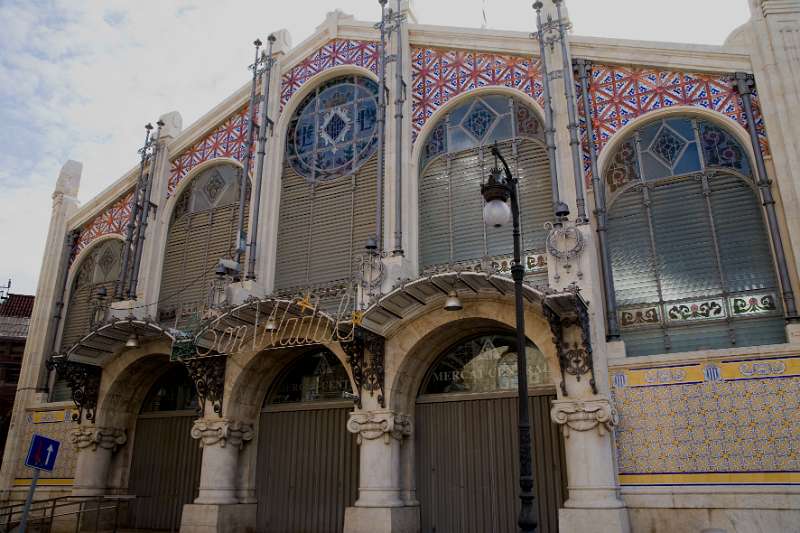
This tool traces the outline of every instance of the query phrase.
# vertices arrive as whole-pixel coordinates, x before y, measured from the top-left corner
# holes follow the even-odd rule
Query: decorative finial
[[[261,40],[257,38],[253,43],[256,47],[260,47],[263,44]]]
[[[152,130],[154,128],[152,124],[151,123],[147,123],[145,126],[145,128],[148,132]]]
[[[272,43],[273,43],[277,40],[276,39],[275,35],[271,33],[268,37],[268,41]]]

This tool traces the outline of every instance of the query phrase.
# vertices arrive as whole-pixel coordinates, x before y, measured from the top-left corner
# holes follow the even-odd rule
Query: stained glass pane
[[[292,365],[268,397],[268,403],[275,404],[343,400],[343,392],[351,392],[351,387],[348,375],[340,361],[329,350],[321,350],[304,356]]]
[[[639,167],[637,158],[635,141],[631,138],[622,144],[613,157],[605,178],[607,185],[612,193],[623,187],[628,183],[634,181],[638,181],[640,177]]]
[[[751,175],[751,170],[746,152],[730,133],[708,122],[700,122],[699,125],[701,142],[706,164],[709,167],[724,167],[736,169],[745,175]]]
[[[497,116],[489,107],[479,100],[473,106],[470,112],[465,118],[462,123],[463,127],[474,136],[476,140],[481,141],[494,122]]]
[[[371,156],[377,144],[369,141],[377,137],[377,84],[357,78],[348,77],[326,82],[301,104],[296,114],[296,122],[289,130],[287,141],[287,153],[290,163],[298,173],[309,179],[330,179],[353,172]]]

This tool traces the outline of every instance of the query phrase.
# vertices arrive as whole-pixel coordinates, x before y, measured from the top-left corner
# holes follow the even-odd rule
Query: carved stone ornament
[[[70,439],[78,450],[89,449],[95,452],[98,448],[109,450],[115,452],[128,441],[125,429],[107,427],[87,426],[82,426],[75,429],[71,432]]]
[[[590,400],[553,400],[551,411],[551,420],[561,426],[564,436],[568,438],[571,430],[582,432],[589,431],[596,428],[601,437],[613,431],[613,427],[617,424],[618,420],[617,414],[608,399],[601,398]]]
[[[371,395],[378,393],[377,399],[380,406],[385,407],[384,387],[385,373],[384,363],[385,355],[385,338],[360,326],[355,329],[352,340],[340,343],[347,356],[347,361],[350,367],[356,387],[359,392],[358,397],[354,400],[358,408],[362,407],[360,391],[365,390],[369,391]]]
[[[224,418],[222,419],[206,419],[202,418],[195,421],[191,430],[191,437],[200,441],[201,447],[218,445],[223,448],[229,445],[242,449],[245,443],[254,438],[254,433],[252,425],[245,423]]]
[[[380,411],[376,412],[352,413],[347,423],[347,428],[349,432],[357,435],[357,441],[358,445],[362,444],[363,440],[374,440],[383,437],[385,444],[389,444],[392,438],[402,442],[404,438],[410,437],[412,430],[412,423],[409,416],[396,414],[390,411]]]
[[[196,387],[198,395],[203,403],[207,400],[212,403],[215,414],[221,414],[223,397],[225,374],[226,356],[217,356],[186,358],[181,360],[186,367],[188,372]]]
[[[73,415],[74,420],[80,422],[82,418],[93,423],[95,419],[95,412],[97,405],[101,375],[101,367],[70,361],[63,356],[55,356],[48,359],[47,366],[49,370],[55,370],[58,377],[66,382],[72,393],[72,399],[78,409],[78,413]]]

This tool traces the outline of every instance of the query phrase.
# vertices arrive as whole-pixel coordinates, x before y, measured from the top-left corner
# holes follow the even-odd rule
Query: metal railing
[[[135,500],[135,496],[98,496],[94,497],[62,496],[33,502],[27,521],[27,531],[49,532],[54,530],[54,524],[58,524],[57,531],[66,531],[71,529],[77,533],[83,531],[110,531],[117,532],[121,523],[124,523],[131,503]],[[0,508],[0,533],[9,533],[18,529],[21,521],[24,502]]]

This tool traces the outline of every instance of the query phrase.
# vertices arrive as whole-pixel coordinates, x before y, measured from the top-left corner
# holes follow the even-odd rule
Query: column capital
[[[572,400],[568,399],[552,401],[551,416],[552,421],[561,426],[564,437],[569,438],[570,430],[585,432],[597,428],[600,437],[612,432],[618,421],[617,414],[608,398],[598,396],[593,398]]]
[[[230,444],[232,447],[243,448],[245,443],[253,439],[254,436],[253,425],[239,421],[226,418],[214,419],[210,419],[200,418],[195,421],[191,430],[191,434],[192,438],[199,440],[201,447],[218,445],[223,448]]]
[[[122,428],[105,427],[95,426],[81,426],[71,431],[70,439],[71,441],[79,451],[86,449],[91,449],[91,451],[95,451],[99,448],[116,452],[123,445],[127,442],[126,430]]]
[[[389,444],[392,439],[401,441],[412,434],[412,422],[409,416],[396,413],[389,410],[353,412],[347,423],[348,431],[357,435],[357,441],[360,446],[364,440],[374,440],[383,437],[385,444]]]

